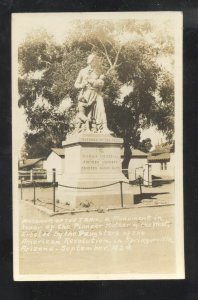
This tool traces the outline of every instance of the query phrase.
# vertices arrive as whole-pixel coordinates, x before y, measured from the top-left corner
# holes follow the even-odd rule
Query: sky
[[[165,30],[170,33],[173,27],[174,21],[174,17],[175,11],[172,15],[171,12],[159,12],[139,13],[141,12],[130,13],[126,12],[121,14],[116,12],[112,13],[106,13],[97,13],[93,14],[87,13],[16,13],[12,14],[12,24],[13,32],[17,25],[16,39],[18,43],[22,43],[27,34],[32,31],[37,30],[40,28],[45,28],[48,32],[52,34],[57,42],[60,43],[64,42],[65,36],[69,33],[72,28],[72,22],[76,19],[100,19],[117,20],[118,18],[123,19],[146,19],[151,21],[155,25],[157,30]]]
[[[47,32],[53,35],[57,43],[62,43],[70,32],[72,30],[71,23],[75,18],[79,19],[87,18],[88,16],[87,14],[77,13],[52,13],[36,13],[38,14],[30,13],[17,13],[12,15],[12,41],[15,46],[13,48],[17,49],[19,44],[23,42],[28,34],[33,31],[43,28],[47,30]],[[149,18],[157,26],[158,30],[162,30],[164,26],[161,21],[165,21],[167,25],[167,30],[173,27],[170,25],[173,24],[173,19],[170,12],[168,13],[164,12],[160,14],[159,13],[150,13],[145,15],[145,13],[139,13],[124,13],[121,15],[118,13],[109,14],[111,13],[102,13],[94,14],[94,19],[106,19],[129,18],[142,19]],[[24,133],[27,129],[26,117],[23,110],[18,108],[18,105],[16,105],[16,111],[18,120],[20,120],[17,125],[18,135],[17,133],[18,156],[20,156],[20,151],[24,143]],[[153,126],[152,128],[142,131],[141,139],[150,138],[153,146],[158,145],[161,141],[165,141],[165,138],[162,133],[158,132]],[[170,67],[167,61],[162,61],[167,67],[168,68]],[[13,97],[15,102],[18,102],[18,92],[16,97]],[[89,14],[89,18],[93,18],[93,14],[91,15]]]

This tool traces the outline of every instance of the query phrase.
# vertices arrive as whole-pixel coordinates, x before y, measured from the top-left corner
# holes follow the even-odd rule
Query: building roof
[[[136,149],[132,148],[132,157],[145,157],[145,159],[148,155],[148,154],[138,149]]]
[[[152,154],[148,156],[148,162],[158,162],[169,161],[170,159],[170,153],[161,153],[157,155],[152,155]]]
[[[132,148],[131,149],[131,157],[134,158],[132,157],[143,158],[147,158],[148,154],[138,149]],[[125,156],[124,155],[124,147],[122,147],[121,150],[121,157]]]
[[[44,158],[35,158],[33,159],[26,159],[23,164],[19,166],[19,169],[27,167],[32,167],[37,163],[42,160],[44,160]]]
[[[66,157],[65,156],[65,152],[63,148],[51,148],[52,151],[62,158]]]

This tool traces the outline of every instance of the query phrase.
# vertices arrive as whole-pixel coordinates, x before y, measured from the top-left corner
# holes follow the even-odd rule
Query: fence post
[[[52,169],[53,177],[53,182],[56,182],[56,169],[54,168]]]
[[[33,169],[31,169],[30,172],[30,180],[32,183],[33,179]]]
[[[150,185],[150,176],[149,171],[150,173],[149,169],[150,171],[150,165],[148,163],[148,188]]]
[[[21,201],[23,197],[23,189],[22,184],[23,178],[21,176]]]
[[[35,206],[36,203],[36,185],[34,180],[33,183],[33,187],[34,193],[34,197],[33,200]]]
[[[123,209],[123,194],[122,185],[122,181],[120,181],[120,190],[121,202],[121,206]]]
[[[138,180],[139,179],[140,193],[141,195],[142,193],[142,189],[141,182],[142,180],[140,176],[139,176]]]
[[[53,212],[55,212],[55,195],[56,181],[56,170],[57,169],[53,168]]]
[[[145,169],[143,169],[143,180],[142,181],[144,187],[145,185],[145,181],[144,177]]]

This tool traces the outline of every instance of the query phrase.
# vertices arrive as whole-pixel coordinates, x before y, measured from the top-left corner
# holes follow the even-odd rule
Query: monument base
[[[65,151],[65,159],[64,172],[59,184],[57,195],[57,199],[62,203],[67,204],[70,209],[86,207],[93,207],[97,208],[108,207],[120,207],[123,205],[129,205],[133,204],[133,199],[132,188],[125,183],[122,184],[122,197],[121,194],[121,181],[128,181],[122,173],[121,164],[121,146],[123,142],[122,139],[116,138],[110,135],[89,133],[85,134],[74,135],[70,136],[63,144]]]
[[[82,184],[78,184],[73,188],[69,188],[59,185],[58,189],[57,198],[62,203],[67,204],[69,209],[82,208],[106,208],[119,207],[133,205],[133,199],[132,188],[125,185],[127,184],[122,184],[122,196],[121,193],[121,187],[119,182],[111,186],[112,182],[104,181],[99,183],[98,181],[94,182],[93,180],[89,182],[93,184],[93,188],[94,189],[81,189]],[[95,189],[94,187],[99,187]]]

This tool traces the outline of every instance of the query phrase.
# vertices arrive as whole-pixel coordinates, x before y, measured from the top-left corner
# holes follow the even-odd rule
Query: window
[[[161,162],[161,170],[167,170],[167,162],[163,162],[165,163]]]

